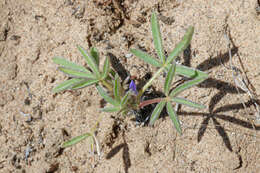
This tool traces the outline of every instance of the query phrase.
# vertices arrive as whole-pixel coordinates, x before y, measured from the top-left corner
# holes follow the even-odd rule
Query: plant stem
[[[96,134],[93,134],[93,138],[95,142],[98,156],[100,157],[101,153],[100,150],[99,143],[95,135]]]
[[[137,98],[140,99],[140,98],[145,91],[152,83],[155,78],[157,78],[164,69],[165,67],[165,65],[161,67],[153,76],[143,87],[141,91],[139,93]]]
[[[146,100],[142,102],[139,104],[139,108],[141,108],[150,104],[157,103],[163,100],[164,99],[166,98],[156,98],[154,99]]]

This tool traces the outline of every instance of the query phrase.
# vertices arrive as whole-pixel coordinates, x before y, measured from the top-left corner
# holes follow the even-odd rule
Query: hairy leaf
[[[207,73],[203,72],[199,70],[195,69],[185,66],[178,64],[176,64],[176,73],[182,76],[184,76],[190,78],[203,77],[207,78],[208,77]],[[168,65],[167,68],[168,70],[170,67],[170,65]]]
[[[149,125],[153,125],[154,123],[158,118],[166,103],[165,101],[162,101],[158,103],[152,113],[149,123]]]
[[[110,61],[108,57],[106,57],[103,68],[102,78],[105,79],[108,75],[110,68]]]
[[[94,59],[96,63],[97,67],[99,67],[99,61],[100,63],[99,58],[99,54],[97,49],[93,47],[90,49],[90,53],[91,55]]]
[[[129,98],[130,94],[129,90],[127,93],[126,91],[126,93],[122,99],[121,102],[121,107],[124,107],[126,104]]]
[[[175,97],[171,99],[172,101],[177,103],[185,105],[191,107],[201,109],[205,108],[205,106],[204,105],[193,102],[184,98],[176,97]]]
[[[121,92],[120,94],[121,90],[121,85],[119,80],[119,76],[117,74],[115,77],[113,91],[115,99],[117,102],[120,102],[121,98],[120,99],[121,96]]]
[[[54,57],[53,60],[54,63],[66,68],[72,69],[78,71],[90,73],[89,70],[88,70],[84,67],[76,64],[63,58],[58,57]]]
[[[52,91],[55,93],[63,91],[69,89],[73,86],[83,81],[85,81],[85,79],[73,78],[74,79],[67,80],[61,83],[54,88],[53,89]]]
[[[107,94],[102,87],[98,85],[99,86],[96,86],[97,89],[99,93],[105,100],[106,101],[111,104],[115,106],[118,106],[119,104],[119,103]]]
[[[106,112],[116,112],[120,111],[120,107],[119,106],[117,107],[106,107],[101,109],[101,111]]]
[[[174,49],[169,55],[167,58],[167,64],[169,64],[183,51],[187,48],[190,43],[194,31],[194,27],[192,27],[190,26],[187,30],[185,35],[184,35],[182,39],[177,45]]]
[[[64,73],[72,77],[83,78],[90,78],[94,79],[96,77],[89,71],[87,71],[83,72],[71,69],[61,67],[57,68]]]
[[[171,67],[168,72],[165,80],[164,87],[164,92],[166,96],[168,96],[171,84],[173,79],[175,75],[176,67],[176,63],[175,63],[171,65]]]
[[[159,24],[155,13],[152,13],[151,20],[151,26],[153,38],[154,44],[157,54],[160,59],[160,62],[164,64],[165,60],[164,50],[163,49],[162,40]]]
[[[170,96],[173,98],[174,97],[183,91],[187,89],[200,83],[206,79],[205,77],[198,77],[200,78],[196,78],[192,80],[186,82],[180,85],[173,90],[170,94]]]
[[[161,67],[162,65],[160,62],[155,59],[145,52],[144,52],[140,50],[134,49],[129,50],[131,51],[131,53],[143,60],[148,63],[156,67]]]
[[[75,137],[70,140],[65,142],[62,146],[62,148],[70,147],[71,146],[78,143],[83,140],[93,135],[89,134],[91,133],[86,133],[84,134],[83,134],[79,136]]]
[[[177,115],[172,107],[171,103],[169,102],[167,102],[166,109],[167,107],[167,112],[169,115],[176,129],[179,133],[180,134],[182,134],[181,126]]]
[[[81,47],[79,45],[78,48],[81,53],[85,59],[87,63],[91,69],[95,74],[98,78],[100,75],[99,69],[97,63],[96,65],[96,60],[90,55],[87,53],[88,52]]]
[[[94,84],[98,83],[99,80],[97,79],[87,79],[89,80],[85,80],[76,84],[71,87],[71,89],[75,89],[73,90],[83,88]]]

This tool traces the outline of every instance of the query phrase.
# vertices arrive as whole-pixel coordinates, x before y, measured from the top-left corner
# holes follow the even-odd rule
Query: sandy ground
[[[255,10],[258,5],[257,0],[221,0],[217,1],[205,0],[88,0],[48,0],[44,1],[14,0],[0,0],[0,137],[0,172],[6,173],[11,172],[59,172],[63,173],[76,172],[141,172],[223,172],[246,172],[255,173],[260,172],[260,154],[259,135],[260,125],[255,119],[257,112],[247,92],[237,92],[229,64],[228,48],[227,39],[223,36],[227,30],[232,41],[231,47],[233,56],[233,64],[247,76],[255,91],[256,98],[260,90],[260,14]],[[153,73],[155,69],[133,56],[129,58],[129,49],[141,47],[155,56],[149,22],[152,11],[157,12],[161,28],[165,50],[171,51],[184,34],[189,25],[194,25],[195,31],[190,49],[180,56],[180,61],[186,65],[208,72],[210,78],[199,86],[191,89],[182,95],[194,101],[207,105],[207,109],[199,111],[182,106],[179,113],[183,128],[183,136],[178,135],[175,130],[169,117],[161,118],[156,122],[154,127],[140,127],[129,117],[117,119],[114,114],[104,113],[97,136],[101,144],[102,153],[101,158],[91,153],[88,140],[64,150],[60,148],[61,144],[67,140],[90,130],[100,115],[99,109],[101,100],[94,86],[76,91],[53,94],[50,89],[68,78],[57,70],[57,66],[50,59],[55,56],[61,56],[80,64],[84,64],[84,60],[76,49],[76,45],[81,45],[87,49],[94,45],[100,51],[102,63],[107,55],[114,57],[125,67],[126,71],[140,79],[144,78],[147,73]],[[155,88],[160,92],[164,79],[162,75],[154,84]],[[246,109],[242,106],[245,102]],[[255,123],[254,129],[251,123]]]

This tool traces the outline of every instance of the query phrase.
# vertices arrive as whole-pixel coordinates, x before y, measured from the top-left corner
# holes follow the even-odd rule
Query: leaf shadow
[[[123,143],[121,144],[120,144],[115,147],[107,154],[106,159],[110,159],[116,155],[124,146],[126,144]]]
[[[209,113],[181,112],[178,114],[195,115],[201,115],[206,117],[202,122],[198,132],[197,141],[200,142],[205,133],[211,119],[218,133],[221,137],[225,145],[230,152],[233,151],[229,137],[225,130],[218,121],[217,119],[221,119],[243,127],[251,129],[260,130],[260,126],[255,126],[249,122],[225,115],[218,113],[234,110],[244,109],[244,105],[248,107],[254,104],[252,100],[250,100],[244,104],[240,103],[231,104],[220,107],[214,110],[216,106],[222,99],[224,97],[228,94],[235,94],[246,93],[242,89],[238,88],[227,82],[218,80],[213,78],[209,78],[197,86],[200,88],[215,88],[219,91],[210,99],[209,107],[208,109]],[[229,61],[229,52],[227,52],[206,60],[197,66],[196,68],[202,71],[206,71],[218,66],[222,65]],[[187,59],[191,57],[191,55],[184,55],[184,65],[189,66],[191,61]],[[232,56],[238,53],[238,48],[233,44],[231,51]],[[187,53],[191,53],[191,51],[187,51]]]
[[[128,144],[125,142],[121,144],[120,144],[115,147],[107,154],[106,159],[110,159],[116,155],[121,149],[123,149],[123,153],[122,156],[124,165],[124,169],[126,173],[128,173],[128,170],[131,166],[131,162],[130,157]]]
[[[183,65],[187,66],[191,66],[191,45],[190,45],[184,50],[183,55],[184,60]]]
[[[198,85],[198,87],[203,88],[215,88],[219,90],[219,92],[214,95],[211,99],[209,105],[209,112],[212,112],[214,108],[221,100],[224,97],[228,94],[238,94],[236,87],[226,82],[218,80],[211,78],[209,78],[203,82],[202,83]],[[239,93],[245,93],[242,89],[238,88]]]
[[[230,152],[234,151],[233,150],[231,144],[231,143],[227,134],[225,130],[220,124],[214,117],[212,117],[213,123],[217,131],[222,138],[225,145]]]
[[[107,55],[110,59],[111,65],[113,69],[117,72],[122,81],[124,81],[129,75],[129,73],[124,67],[120,61],[115,55],[111,53],[107,53]]]
[[[260,130],[260,126],[254,126],[249,122],[233,117],[222,114],[219,113],[223,112],[244,109],[244,107],[242,103],[238,103],[236,104],[232,104],[221,107],[217,109],[211,113],[188,112],[183,111],[179,112],[178,111],[178,115],[191,116],[201,116],[205,117],[201,124],[198,132],[197,141],[200,142],[205,133],[207,128],[209,124],[209,122],[211,119],[219,135],[221,136],[224,143],[228,150],[232,152],[233,150],[228,135],[225,130],[223,126],[216,120],[219,119],[241,126],[245,128],[250,129]],[[248,107],[254,104],[254,103],[250,100],[244,104]]]
[[[196,69],[203,71],[206,71],[213,68],[224,64],[228,62],[229,60],[229,52],[227,52],[223,54],[221,53],[217,56],[213,58],[210,58],[206,60],[197,66]],[[231,50],[231,54],[232,56],[238,53],[238,47],[234,46]]]

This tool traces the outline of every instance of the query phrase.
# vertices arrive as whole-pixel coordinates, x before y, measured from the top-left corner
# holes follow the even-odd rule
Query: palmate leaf
[[[61,83],[57,86],[55,88],[54,87],[52,91],[55,93],[63,91],[69,89],[73,86],[81,82],[85,81],[85,79],[73,78],[74,79],[70,79],[65,81]]]
[[[90,73],[89,70],[88,70],[84,67],[76,64],[63,58],[59,57],[55,57],[52,59],[54,63],[66,68],[71,69],[78,71],[89,73]]]
[[[182,84],[177,87],[170,93],[170,97],[174,98],[172,97],[174,97],[183,91],[187,89],[200,83],[206,79],[206,77],[198,77],[194,79],[186,82]]]
[[[67,68],[61,67],[57,68],[64,73],[72,77],[83,78],[90,78],[94,79],[95,77],[91,72],[87,70],[88,71],[83,72]]]
[[[176,67],[176,63],[175,63],[171,65],[171,67],[168,72],[165,80],[164,87],[164,92],[166,96],[168,96],[171,84],[173,79],[175,75]]]
[[[160,114],[164,107],[166,103],[166,101],[162,101],[158,103],[152,113],[149,123],[149,125],[153,125],[156,120],[158,119]]]
[[[85,59],[87,63],[96,76],[99,77],[100,75],[100,74],[97,62],[92,56],[88,54],[86,50],[85,50],[80,46],[78,46],[78,48],[82,55]]]
[[[184,98],[177,97],[173,97],[171,100],[171,101],[181,104],[194,108],[203,109],[206,107],[204,105],[193,102]]]
[[[166,63],[168,64],[172,62],[179,54],[187,48],[190,43],[194,31],[194,27],[190,26],[187,30],[187,31],[180,42],[177,45],[172,52],[171,52],[167,58],[167,62]]]
[[[104,100],[113,105],[117,107],[117,106],[121,104],[115,100],[106,93],[102,87],[98,85],[99,86],[96,86],[97,89],[99,93],[104,99]]]
[[[181,126],[177,115],[172,107],[171,103],[169,102],[167,102],[166,109],[167,109],[167,113],[168,113],[176,129],[179,133],[180,134],[182,134]]]
[[[153,11],[151,18],[151,27],[153,38],[154,44],[157,54],[160,59],[160,62],[164,64],[165,62],[165,58],[162,42],[162,40],[159,24],[155,13]]]
[[[155,59],[145,52],[144,52],[140,50],[134,49],[129,50],[131,51],[131,53],[143,60],[148,63],[156,67],[161,67],[162,65],[160,62]]]
[[[65,142],[64,144],[63,142],[62,148],[70,147],[71,146],[78,143],[83,140],[93,135],[89,134],[91,133],[87,133],[83,134],[79,136],[75,137],[70,140]]]

